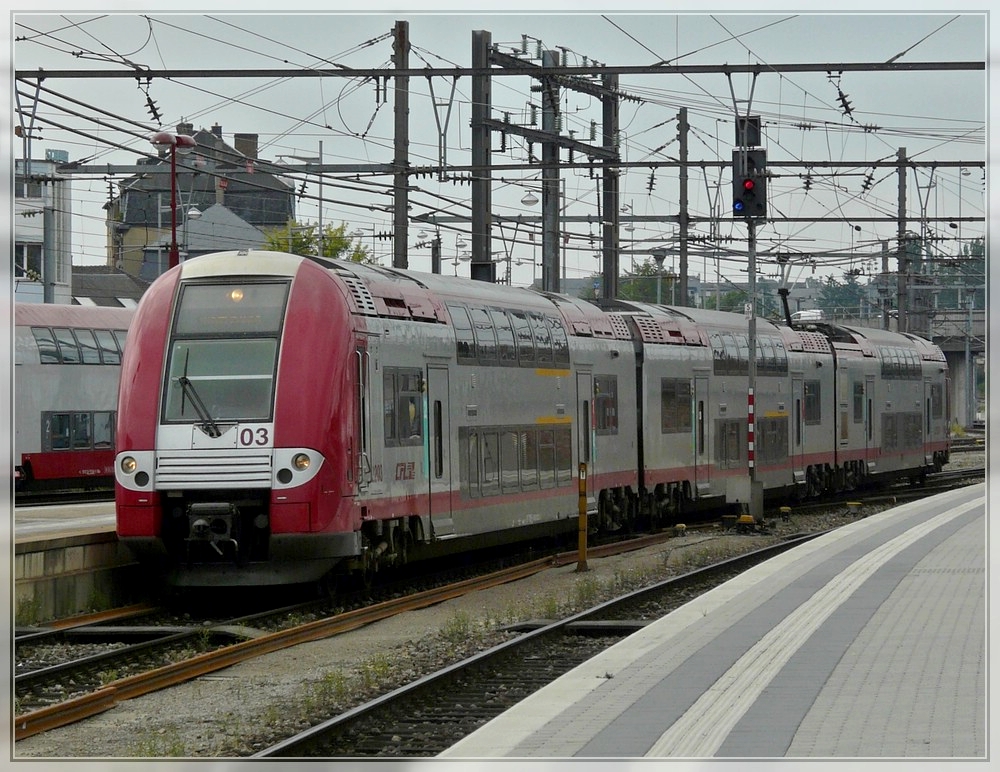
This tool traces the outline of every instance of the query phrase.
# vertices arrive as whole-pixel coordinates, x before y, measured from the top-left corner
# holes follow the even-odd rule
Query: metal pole
[[[179,265],[179,253],[176,230],[177,229],[176,212],[176,163],[177,143],[171,145],[170,154],[171,165],[170,170],[171,198],[171,242],[168,260],[168,267],[173,268]]]
[[[576,572],[585,572],[589,570],[587,563],[587,532],[588,528],[587,519],[587,463],[580,463],[578,469],[578,561]]]
[[[748,465],[750,488],[750,501],[749,514],[758,522],[763,518],[763,493],[762,484],[757,482],[755,468],[755,430],[756,426],[755,411],[755,395],[757,362],[756,349],[756,222],[752,219],[747,219],[748,237],[749,335],[748,390]]]

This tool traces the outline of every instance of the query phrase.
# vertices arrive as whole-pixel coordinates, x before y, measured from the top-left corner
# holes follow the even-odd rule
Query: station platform
[[[761,564],[655,622],[569,672],[452,746],[440,758],[603,759],[892,759],[987,760],[988,755],[985,483],[913,502],[846,525]]]

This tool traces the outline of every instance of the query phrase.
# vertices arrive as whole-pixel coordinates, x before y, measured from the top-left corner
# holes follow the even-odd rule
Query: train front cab
[[[353,361],[351,322],[343,297],[324,270],[308,261],[282,254],[233,252],[189,260],[151,285],[139,307],[123,367],[116,464],[117,531],[122,542],[178,585],[278,584],[315,581],[343,558],[358,553],[358,539],[343,498],[351,491],[346,456],[329,450],[348,447],[353,400],[338,397],[355,393],[349,363]]]

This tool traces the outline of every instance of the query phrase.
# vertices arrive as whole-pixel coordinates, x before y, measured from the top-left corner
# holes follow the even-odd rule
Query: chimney
[[[211,133],[215,136],[221,140],[223,136],[222,126],[216,123],[211,127]]]
[[[258,134],[237,133],[233,135],[234,139],[234,148],[244,156],[251,159],[256,159],[258,151]]]
[[[177,123],[176,130],[177,134],[189,135],[190,136],[194,134],[193,124],[185,122]]]

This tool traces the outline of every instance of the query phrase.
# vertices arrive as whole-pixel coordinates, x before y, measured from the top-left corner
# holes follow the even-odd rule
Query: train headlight
[[[311,464],[311,460],[308,454],[302,453],[297,453],[292,460],[292,464],[295,469],[300,472],[307,470]]]
[[[126,456],[121,459],[120,465],[121,469],[125,474],[130,475],[136,471],[138,465],[136,459],[130,456]]]
[[[242,302],[244,295],[243,289],[237,287],[231,290],[229,294],[229,297],[232,302],[237,303]]]

